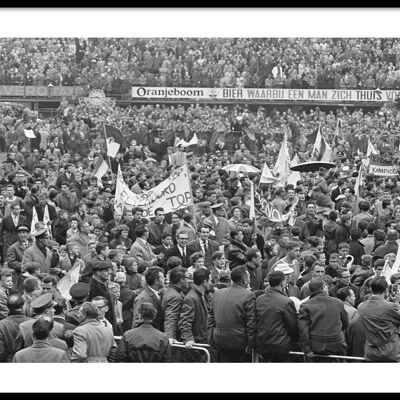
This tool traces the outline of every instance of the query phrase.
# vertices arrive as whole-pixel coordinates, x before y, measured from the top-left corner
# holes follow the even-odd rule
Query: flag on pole
[[[273,170],[273,173],[277,179],[276,186],[284,186],[287,184],[287,180],[290,172],[289,166],[290,158],[289,151],[287,145],[287,136],[285,131],[283,142],[281,146],[276,163]]]
[[[383,270],[382,271],[381,275],[382,277],[383,275],[390,286],[391,284],[390,278],[393,273],[393,268],[390,267],[389,264],[388,260],[386,260],[384,266]],[[397,256],[396,259],[397,261]]]
[[[115,157],[118,152],[120,148],[120,144],[116,142],[115,141],[113,137],[108,137],[107,140],[106,145],[107,143],[107,155],[110,157],[116,158]]]
[[[292,184],[296,187],[297,186],[297,182],[301,180],[301,175],[299,171],[291,171],[288,177],[288,181],[287,182],[288,184]],[[299,158],[297,154],[298,153],[296,153],[290,163],[290,167],[294,167],[294,166],[299,164]]]
[[[375,155],[379,153],[375,150],[375,149],[369,137],[368,139],[367,156],[368,157],[370,157],[371,154],[375,154]]]
[[[327,142],[321,133],[320,128],[321,124],[320,123],[318,130],[315,142],[314,143],[313,149],[312,151],[311,158],[316,160],[317,161],[324,161],[331,162],[332,160],[332,149]]]
[[[355,196],[358,197],[360,196],[360,189],[362,186],[363,175],[363,171],[362,167],[361,167],[358,174],[357,179],[355,183],[354,191]]]
[[[100,181],[103,175],[107,172],[108,168],[109,168],[107,164],[104,160],[102,156],[102,155],[99,154],[97,162],[93,172],[93,174],[96,178],[97,176],[98,181]]]
[[[119,129],[110,125],[104,125],[105,134],[107,138],[113,137],[115,142],[119,144],[120,144],[121,148],[126,148],[127,144],[126,140]]]
[[[79,281],[80,269],[80,263],[76,263],[68,272],[65,276],[60,279],[57,284],[57,289],[66,300],[70,300],[71,299],[71,295],[69,293],[71,286],[78,282]]]
[[[263,183],[275,183],[278,179],[274,177],[266,162],[265,161],[264,166],[261,175],[260,180],[260,184]]]
[[[198,139],[196,134],[195,132],[193,136],[188,143],[189,147],[191,145],[197,145],[198,143]]]
[[[30,233],[34,233],[33,232],[35,229],[35,224],[39,221],[36,209],[35,208],[34,206],[32,209],[32,214],[31,229]]]
[[[250,183],[250,190],[251,194],[250,201],[249,207],[250,206],[249,214],[249,218],[254,220],[255,218],[255,211],[254,194],[254,185],[251,180]]]

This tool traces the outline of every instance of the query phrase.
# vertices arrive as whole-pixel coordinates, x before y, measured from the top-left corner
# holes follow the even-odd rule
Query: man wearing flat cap
[[[20,337],[18,341],[18,346],[25,348],[31,346],[33,343],[32,326],[35,321],[42,316],[48,316],[53,320],[54,314],[54,308],[57,303],[53,299],[52,293],[46,293],[31,301],[31,308],[36,316],[20,324],[19,328],[20,330]],[[65,330],[63,325],[58,322],[53,321],[53,326],[50,333],[49,338],[58,338],[64,340],[65,334]]]
[[[109,290],[109,284],[111,273],[112,267],[110,262],[104,261],[98,261],[93,264],[93,275],[89,281],[89,286],[90,288],[88,298],[89,301],[96,297],[101,296],[107,299],[108,304],[115,304],[116,300],[113,292]],[[117,336],[117,324],[115,312],[115,307],[109,307],[107,313],[106,311],[105,317],[113,326],[113,331]]]
[[[213,229],[215,233],[215,239],[219,244],[221,246],[229,245],[230,241],[230,231],[231,231],[228,220],[226,218],[226,212],[223,203],[218,203],[211,206],[212,211],[214,216],[209,217],[213,224]]]
[[[28,247],[30,247],[32,243],[29,238],[29,234],[30,230],[29,226],[25,224],[19,224],[17,227],[17,231],[18,241],[11,246],[9,248],[7,252],[7,259],[6,259],[8,267],[13,270],[13,288],[19,291],[22,291],[22,285],[24,278],[22,275],[22,262],[23,256]]]
[[[90,287],[87,283],[83,282],[77,282],[76,284],[72,285],[69,291],[71,298],[70,302],[73,306],[71,310],[67,312],[65,316],[65,320],[70,323],[77,326],[84,320],[84,316],[80,312],[79,310],[83,303],[86,302],[90,291]]]
[[[50,240],[47,227],[44,223],[39,221],[35,224],[33,232],[31,232],[31,236],[35,238],[35,242],[32,246],[28,247],[24,253],[22,261],[22,271],[23,269],[23,265],[29,262],[38,262],[41,266],[40,272],[50,274],[54,272],[52,268],[57,268],[59,260],[59,256],[56,248],[57,243]]]

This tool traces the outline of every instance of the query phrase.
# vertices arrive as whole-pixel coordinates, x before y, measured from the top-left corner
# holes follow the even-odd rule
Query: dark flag
[[[306,142],[307,146],[311,144],[314,144],[317,138],[318,133],[319,129],[319,127],[317,127],[313,133],[312,133],[306,137]]]
[[[295,147],[300,136],[300,130],[298,125],[294,120],[290,121],[289,126],[291,130],[292,138],[292,144],[293,148]]]
[[[107,138],[112,137],[114,138],[115,142],[119,143],[122,149],[127,147],[127,142],[122,133],[118,128],[108,125],[104,125],[105,129],[105,134]]]

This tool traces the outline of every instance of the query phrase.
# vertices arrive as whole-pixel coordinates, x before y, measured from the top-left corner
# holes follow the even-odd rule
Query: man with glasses
[[[185,268],[179,266],[169,270],[169,285],[162,298],[161,307],[162,312],[164,315],[164,332],[168,335],[170,342],[174,342],[175,340],[179,340],[178,333],[178,323],[180,315],[180,310],[183,303],[184,297],[189,288],[189,283],[190,275]]]
[[[176,238],[177,244],[166,251],[164,256],[163,265],[165,270],[167,262],[170,257],[175,256],[179,257],[182,261],[182,266],[187,269],[190,265],[190,256],[194,252],[187,247],[189,237],[185,231],[177,231]]]

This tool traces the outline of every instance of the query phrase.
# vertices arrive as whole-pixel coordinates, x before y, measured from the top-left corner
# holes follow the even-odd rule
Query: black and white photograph
[[[61,381],[41,383],[53,391],[200,392],[282,392],[391,390],[400,356],[400,38],[398,9],[206,9],[0,9],[4,27],[0,27],[0,367],[5,378],[15,367],[22,381],[14,374],[0,391],[43,391],[37,383],[50,373]],[[373,377],[383,372],[385,387],[373,386]],[[27,23],[20,33],[14,22],[18,17]],[[319,374],[320,383],[308,381]]]

